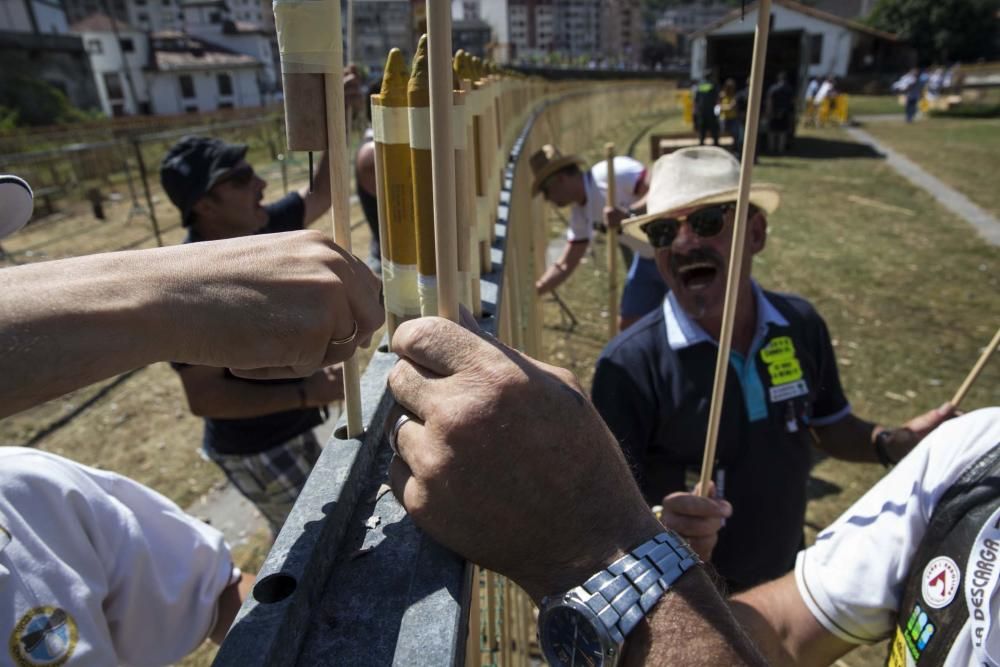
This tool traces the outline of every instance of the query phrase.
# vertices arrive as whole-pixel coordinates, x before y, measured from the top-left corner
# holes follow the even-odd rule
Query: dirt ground
[[[1000,258],[963,223],[955,219],[835,129],[804,134],[791,157],[763,158],[756,178],[780,185],[784,204],[771,220],[768,248],[755,264],[754,272],[767,287],[800,293],[813,301],[828,322],[838,355],[843,383],[857,413],[892,425],[941,403],[953,392],[994,330],[1000,306]],[[199,455],[201,421],[189,415],[177,376],[162,362],[124,375],[0,421],[0,444],[38,447],[85,463],[127,474],[187,507],[223,480],[216,468]],[[146,218],[119,192],[119,201],[107,204],[109,220],[97,221],[81,206],[33,224],[4,244],[3,266],[116,249],[153,247],[156,243]],[[545,301],[545,352],[550,362],[573,369],[589,388],[594,361],[607,340],[606,281],[602,262],[589,256],[560,293],[580,322],[570,333],[556,303]],[[806,532],[810,540],[883,474],[881,467],[820,460],[814,471]],[[679,118],[637,118],[592,141],[595,150],[585,158],[595,162],[605,141],[614,141],[622,152],[633,144],[635,157],[648,162],[647,133],[677,129]],[[993,362],[970,393],[964,408],[1000,404],[1000,363]],[[163,194],[158,193],[157,211],[165,244],[180,243],[184,233]],[[840,664],[855,666],[881,664],[884,648],[857,651]],[[915,213],[895,216],[846,200],[851,193]],[[281,179],[273,162],[259,169],[271,184],[267,199],[279,197]],[[357,225],[353,236],[356,252],[365,253],[368,232],[364,225]],[[565,234],[565,226],[554,212],[547,221],[553,240]],[[263,549],[253,545],[244,562],[259,562]],[[594,258],[603,258],[603,242],[596,242]],[[204,652],[193,664],[206,664],[211,654]],[[291,180],[301,183],[301,169]],[[356,206],[352,219],[362,219]]]

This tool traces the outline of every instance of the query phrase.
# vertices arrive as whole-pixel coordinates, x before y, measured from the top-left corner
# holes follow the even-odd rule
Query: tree
[[[997,29],[997,0],[878,0],[868,20],[869,24],[877,28],[898,34],[916,48],[921,64],[942,63],[958,61],[974,61],[980,58],[990,58],[993,54]]]

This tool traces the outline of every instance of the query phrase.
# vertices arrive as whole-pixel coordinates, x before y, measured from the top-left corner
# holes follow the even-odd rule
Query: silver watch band
[[[615,641],[620,644],[682,574],[702,561],[684,540],[671,531],[665,531],[652,538],[591,577],[577,590],[583,602],[596,613]]]

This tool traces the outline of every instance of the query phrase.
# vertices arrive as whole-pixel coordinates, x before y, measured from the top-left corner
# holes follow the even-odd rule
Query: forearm
[[[46,262],[4,269],[0,273],[0,415],[6,416],[100,380],[170,356],[175,338],[170,332],[171,318],[161,316],[157,287],[163,278],[157,253],[150,251],[130,251]]]
[[[664,596],[647,619],[637,627],[627,641],[623,663],[627,667],[636,667],[644,665],[763,665],[767,664],[729,610],[702,567],[697,567],[681,577]]]
[[[570,277],[580,262],[588,246],[589,242],[569,242],[559,259],[552,265],[548,267],[543,275],[536,284],[536,288],[539,293],[546,293],[558,287]]]
[[[821,449],[833,457],[843,460],[855,462],[878,462],[873,440],[876,429],[882,429],[875,424],[861,419],[853,415],[848,415],[842,419],[832,424],[814,429],[818,439],[818,444]]]

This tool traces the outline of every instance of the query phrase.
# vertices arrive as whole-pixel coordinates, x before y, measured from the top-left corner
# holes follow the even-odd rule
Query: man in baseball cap
[[[814,433],[817,446],[831,456],[854,461],[898,462],[924,435],[953,413],[950,406],[932,410],[893,430],[856,417],[843,391],[827,326],[811,304],[801,297],[766,291],[751,278],[752,257],[765,248],[768,215],[777,209],[780,198],[775,187],[759,183],[752,187],[732,344],[731,366],[720,425],[714,499],[689,494],[701,468],[722,318],[740,165],[728,151],[715,147],[694,147],[663,156],[654,165],[645,215],[624,221],[623,232],[653,245],[656,265],[671,290],[663,304],[610,343],[598,360],[592,391],[593,402],[626,452],[648,503],[663,506],[663,522],[688,538],[706,561],[710,558],[733,590],[741,590],[789,572],[801,545]]]
[[[332,366],[300,380],[255,381],[238,378],[226,369],[175,363],[173,367],[179,373],[192,413],[204,418],[203,451],[219,466],[238,490],[259,508],[276,535],[322,450],[312,430],[325,421],[327,404],[344,398],[340,365]],[[266,184],[245,159],[248,147],[206,137],[185,137],[171,148],[161,163],[161,183],[188,228],[187,243],[303,229],[330,208],[328,162],[325,155],[315,176],[313,191],[305,187],[267,205],[262,205]]]

